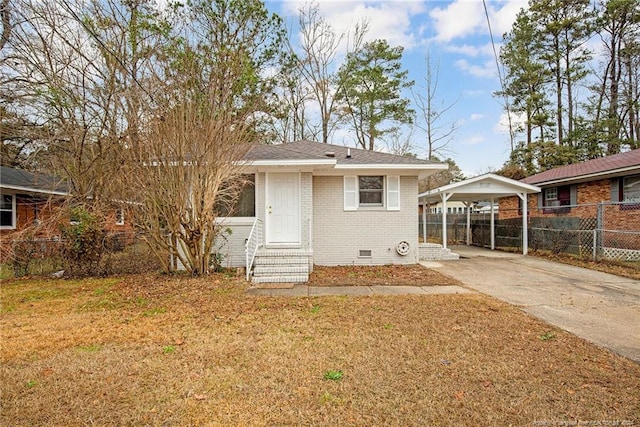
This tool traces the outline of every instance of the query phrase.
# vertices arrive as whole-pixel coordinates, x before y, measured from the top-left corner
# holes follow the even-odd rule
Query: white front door
[[[268,173],[266,181],[267,188],[266,195],[266,236],[267,244],[287,244],[300,243],[300,216],[299,193],[299,173]]]

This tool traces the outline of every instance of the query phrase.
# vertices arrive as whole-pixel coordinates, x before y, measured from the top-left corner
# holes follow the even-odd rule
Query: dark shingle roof
[[[0,166],[0,187],[9,189],[40,193],[61,194],[66,194],[68,190],[59,178],[50,175],[39,173],[33,173],[26,171],[3,166]]]
[[[246,160],[308,160],[335,159],[337,164],[362,165],[378,165],[382,164],[405,165],[431,165],[440,163],[410,157],[402,156],[379,152],[303,140],[299,141],[275,145],[260,145],[253,147],[246,156]],[[333,152],[333,157],[327,154]],[[349,151],[351,156],[347,157]]]
[[[577,180],[581,178],[596,175],[614,174],[617,172],[622,172],[626,170],[636,168],[640,171],[640,149],[636,149],[628,152],[622,153],[556,168],[522,179],[522,182],[536,185],[551,182]]]

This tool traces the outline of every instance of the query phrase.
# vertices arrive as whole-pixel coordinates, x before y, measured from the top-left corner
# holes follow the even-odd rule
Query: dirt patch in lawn
[[[369,286],[373,285],[404,286],[417,286],[462,285],[460,282],[431,269],[417,264],[413,265],[393,265],[371,266],[336,266],[332,267],[320,266],[314,266],[314,271],[310,274],[309,285],[314,286]]]
[[[529,425],[637,425],[640,421],[640,366],[533,318],[508,305],[480,294],[450,295],[287,298],[246,296],[246,283],[230,276],[216,275],[200,279],[144,276],[78,281],[13,281],[2,283],[0,370],[2,381],[2,407],[0,425],[338,425],[461,425],[468,426]]]

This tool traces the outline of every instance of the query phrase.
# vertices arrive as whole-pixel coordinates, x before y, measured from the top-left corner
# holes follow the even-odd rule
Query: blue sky
[[[455,104],[442,120],[443,124],[454,122],[459,126],[445,156],[454,159],[465,175],[469,177],[500,168],[509,156],[510,144],[504,121],[504,112],[501,100],[492,95],[500,86],[485,10],[481,0],[423,1],[399,0],[378,1],[360,0],[316,0],[323,17],[338,31],[349,30],[364,17],[370,22],[367,40],[386,39],[391,46],[404,46],[403,64],[416,84],[414,90],[425,87],[426,63],[425,58],[428,51],[433,65],[439,64],[439,78],[435,104]],[[486,0],[489,17],[497,51],[502,41],[502,34],[509,30],[519,9],[526,6],[526,0]],[[268,9],[281,15],[287,24],[295,23],[297,11],[307,2],[301,0],[266,1]],[[413,151],[421,158],[425,153],[424,134],[417,132],[413,136]],[[339,144],[345,136],[336,136]]]

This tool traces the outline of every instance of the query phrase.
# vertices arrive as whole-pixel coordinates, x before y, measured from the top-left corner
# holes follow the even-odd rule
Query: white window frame
[[[627,190],[626,192],[628,186],[636,186],[640,187],[640,175],[633,176],[629,176],[622,179],[622,202],[640,202],[640,196],[633,198],[628,197]],[[640,193],[640,188],[636,191]],[[627,181],[631,181],[630,183]]]
[[[4,194],[4,193],[0,196],[4,197],[7,196],[12,198],[10,212],[11,210],[11,217],[12,225],[0,225],[0,229],[7,230],[14,230],[17,228],[16,201],[16,195],[14,194]],[[0,209],[4,212],[10,211],[9,210],[9,209]]]
[[[400,211],[400,191],[401,185],[400,180],[400,176],[392,175],[363,175],[357,176],[353,175],[343,176],[343,201],[344,211],[371,210],[377,210]],[[382,193],[382,204],[368,204],[360,203],[360,199],[359,178],[362,176],[381,176],[383,184]]]
[[[358,175],[358,205],[361,209],[363,207],[368,207],[381,208],[385,206],[385,175]],[[360,189],[361,178],[380,178],[381,188],[369,189]],[[371,193],[380,194],[380,203],[365,203],[361,201],[361,193]]]
[[[558,200],[558,187],[551,187],[544,190],[545,197],[545,201],[554,201]]]

